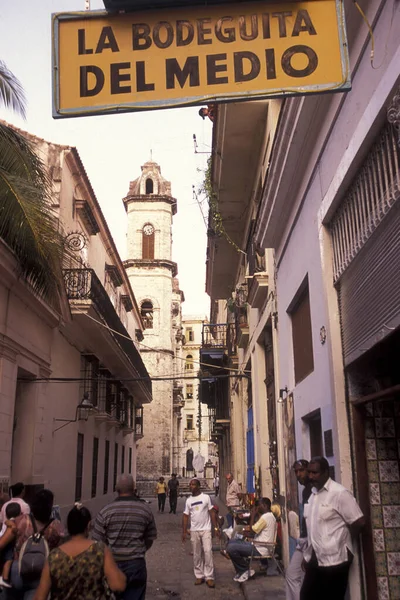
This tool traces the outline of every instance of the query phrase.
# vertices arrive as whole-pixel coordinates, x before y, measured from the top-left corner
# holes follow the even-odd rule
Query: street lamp
[[[93,411],[95,407],[89,399],[89,393],[85,391],[82,401],[77,405],[76,409],[75,418],[73,419],[52,419],[56,422],[63,422],[65,424],[53,430],[53,434],[60,429],[71,423],[79,421],[87,421],[91,412]]]

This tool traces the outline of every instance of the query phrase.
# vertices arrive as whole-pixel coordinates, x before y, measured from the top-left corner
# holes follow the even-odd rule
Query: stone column
[[[0,345],[0,478],[4,482],[10,478],[11,470],[11,460],[14,417],[17,376],[18,367],[16,361],[16,353],[5,345]]]

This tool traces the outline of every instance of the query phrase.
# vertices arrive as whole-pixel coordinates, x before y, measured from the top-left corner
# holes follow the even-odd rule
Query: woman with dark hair
[[[68,515],[67,522],[68,531],[71,537],[68,541],[50,553],[42,573],[40,583],[33,600],[46,600],[51,592],[51,600],[102,600],[108,597],[108,588],[116,592],[123,592],[126,586],[126,577],[118,568],[114,560],[110,549],[102,543],[88,539],[89,527],[91,520],[91,515],[88,509],[77,503]]]

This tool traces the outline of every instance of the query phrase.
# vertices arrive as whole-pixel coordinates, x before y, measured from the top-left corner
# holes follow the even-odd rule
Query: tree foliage
[[[32,143],[23,133],[0,120],[0,236],[15,253],[18,259],[22,275],[28,280],[35,292],[43,296],[52,303],[56,301],[62,281],[62,270],[63,238],[59,230],[57,216],[51,208],[51,182],[48,176],[46,166],[36,153]],[[0,107],[10,108],[23,116],[25,115],[25,97],[21,85],[0,60]]]

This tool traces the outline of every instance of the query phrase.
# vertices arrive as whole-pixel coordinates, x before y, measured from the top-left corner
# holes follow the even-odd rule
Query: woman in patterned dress
[[[126,586],[126,577],[118,568],[114,560],[110,549],[102,543],[88,539],[89,528],[91,517],[90,511],[78,503],[69,513],[67,519],[67,526],[71,539],[51,552],[42,573],[41,579],[34,600],[46,600],[50,592],[52,600],[104,600],[111,597],[110,591],[123,592]]]

